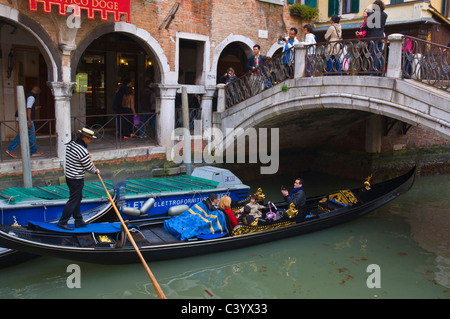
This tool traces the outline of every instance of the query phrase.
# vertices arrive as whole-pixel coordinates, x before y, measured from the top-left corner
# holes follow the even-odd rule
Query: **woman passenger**
[[[231,198],[228,196],[222,196],[219,202],[219,209],[223,211],[228,217],[230,224],[230,233],[234,227],[238,225],[238,221],[237,221],[236,217],[230,207],[231,205]]]

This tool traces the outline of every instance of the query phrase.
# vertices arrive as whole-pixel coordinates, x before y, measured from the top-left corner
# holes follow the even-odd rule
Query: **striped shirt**
[[[66,149],[65,168],[65,177],[73,179],[83,179],[85,172],[96,174],[97,172],[91,159],[85,143],[80,139],[75,140],[77,141],[72,141],[68,144]]]

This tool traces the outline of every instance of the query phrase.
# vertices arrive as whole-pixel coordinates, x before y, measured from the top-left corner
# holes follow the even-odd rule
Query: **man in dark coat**
[[[285,200],[288,204],[293,203],[298,211],[301,212],[306,203],[306,196],[304,190],[303,192],[302,180],[301,178],[297,178],[294,183],[294,187],[290,194],[284,187],[281,191],[281,193]]]
[[[265,63],[265,57],[260,54],[260,47],[257,43],[253,48],[254,55],[253,55],[248,59],[247,63],[247,67],[249,71],[250,71],[259,72],[257,71],[253,71],[257,68],[264,65]]]

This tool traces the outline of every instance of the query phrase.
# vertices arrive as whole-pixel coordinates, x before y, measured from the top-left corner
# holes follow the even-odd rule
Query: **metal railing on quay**
[[[387,52],[387,37],[382,38],[354,39],[347,39],[338,41],[324,42],[305,46],[306,48],[306,76],[349,75],[371,75],[384,76],[386,72]]]
[[[234,81],[226,85],[225,95],[226,107],[230,107],[243,101],[279,83],[283,81],[294,77],[295,50],[291,48],[282,53],[278,54],[271,58],[267,57],[264,65],[262,65],[240,77]]]
[[[33,121],[35,129],[34,137],[29,140],[34,140],[34,144],[38,147],[38,151],[50,156],[56,156],[56,146],[55,123],[55,119],[37,119]],[[6,151],[8,148],[18,136],[19,132],[18,126],[18,122],[14,120],[10,120],[8,121],[0,121],[0,162],[2,162],[6,159],[11,159],[11,155],[6,155]],[[20,139],[18,137],[16,147],[10,152],[19,157],[21,153]],[[8,141],[4,140],[2,132],[10,136],[14,136],[14,140]],[[29,144],[30,148],[34,145],[32,144]],[[11,132],[14,134],[7,134]]]
[[[408,36],[403,37],[402,56],[402,70],[403,78],[416,80],[428,85],[447,91],[449,91],[450,69],[450,48],[414,37]]]
[[[90,149],[101,148],[105,149],[110,148],[114,148],[119,149],[130,144],[128,141],[132,139],[139,144],[144,144],[154,140],[155,136],[154,129],[156,113],[152,112],[147,113],[136,113],[139,117],[139,123],[133,119],[133,114],[115,114],[93,115],[89,115],[72,117],[72,136],[75,136],[79,129],[83,127],[87,127],[94,131],[97,138],[96,143],[90,144]]]

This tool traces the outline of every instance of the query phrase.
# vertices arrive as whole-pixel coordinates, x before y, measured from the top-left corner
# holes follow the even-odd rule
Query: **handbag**
[[[135,127],[139,127],[141,124],[140,118],[139,115],[135,115],[134,117],[133,115],[133,124]]]
[[[270,212],[266,213],[266,219],[271,220],[269,219],[276,220],[278,218],[277,213],[277,208],[273,202],[269,201],[268,203],[269,211]],[[271,210],[274,209],[274,211]]]

